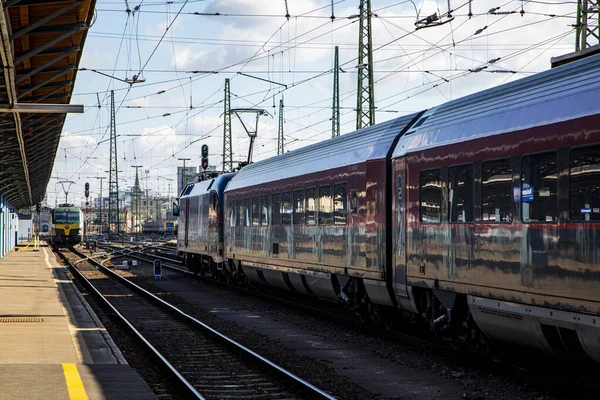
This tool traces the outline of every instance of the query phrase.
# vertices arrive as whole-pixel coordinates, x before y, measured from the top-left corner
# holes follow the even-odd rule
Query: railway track
[[[339,323],[357,328],[356,332],[361,332],[385,339],[390,339],[427,352],[431,351],[449,359],[459,359],[460,365],[471,369],[477,373],[507,379],[516,384],[523,384],[527,387],[532,386],[544,388],[549,376],[552,376],[552,388],[560,399],[560,393],[569,393],[570,389],[565,388],[579,385],[583,387],[576,393],[581,394],[580,398],[589,398],[588,393],[594,392],[596,385],[588,383],[596,380],[591,377],[590,368],[597,371],[597,366],[583,360],[563,359],[565,365],[561,366],[557,359],[545,354],[524,349],[512,349],[498,346],[494,356],[457,351],[435,341],[433,337],[426,336],[421,330],[413,332],[410,328],[405,326],[403,330],[393,329],[389,331],[382,326],[365,326],[355,319],[340,312],[339,308],[328,307],[319,302],[315,304],[301,299],[291,298],[289,292],[286,298],[267,292],[252,292],[252,296],[257,296],[273,304],[282,305],[289,308],[332,322]],[[161,259],[165,268],[193,279],[219,286],[225,285],[228,289],[248,293],[247,288],[201,277],[187,270],[180,261],[155,253],[144,255],[143,251],[153,247],[139,246],[132,248],[112,248],[129,258],[133,258],[151,264],[154,259]],[[454,378],[462,373],[452,372]]]
[[[189,397],[199,399],[213,399],[231,397],[242,399],[333,399],[333,397],[247,348],[239,344],[126,279],[94,260],[73,249],[61,253],[73,272],[129,329],[147,348],[173,377]]]
[[[271,303],[280,305],[284,304],[288,308],[313,315],[317,315],[327,321],[336,321],[342,325],[363,331],[369,331],[374,334],[420,346],[425,346],[441,353],[450,353],[455,351],[447,346],[436,341],[433,337],[419,330],[414,332],[410,329],[398,330],[383,324],[372,324],[359,316],[342,310],[338,304],[327,304],[320,300],[288,293],[284,295],[275,291],[271,288],[267,291],[254,291],[245,286],[233,284],[220,280],[211,279],[192,272],[186,268],[182,261],[175,258],[154,253],[148,254],[143,250],[158,249],[154,246],[139,246],[125,247],[110,245],[100,246],[111,249],[116,257],[126,257],[135,259],[152,265],[154,259],[161,259],[163,268],[184,275],[192,279],[201,280],[212,285],[226,286],[230,290],[247,294],[258,297]]]

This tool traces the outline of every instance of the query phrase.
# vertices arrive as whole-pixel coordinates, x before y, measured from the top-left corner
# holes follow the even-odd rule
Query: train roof
[[[236,175],[235,173],[229,173],[220,175],[215,178],[210,179],[203,181],[190,183],[186,187],[182,192],[180,199],[198,196],[207,193],[212,190],[215,190],[221,197],[225,188],[225,187],[232,177]]]
[[[81,208],[76,206],[72,204],[61,204],[56,207],[52,210],[55,211],[71,210],[81,211]]]
[[[397,118],[356,131],[295,150],[245,166],[231,181],[227,187],[227,191],[312,173],[383,158],[387,156],[396,137],[411,121],[418,114],[412,114]]]
[[[399,157],[411,152],[524,129],[551,124],[600,113],[600,55],[596,55],[506,84],[451,101],[427,111],[415,124],[417,128],[402,137],[394,150],[393,157]]]

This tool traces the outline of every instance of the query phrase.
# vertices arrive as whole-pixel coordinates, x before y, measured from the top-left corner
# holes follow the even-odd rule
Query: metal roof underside
[[[51,174],[66,113],[43,113],[5,112],[7,107],[12,108],[17,104],[69,104],[86,34],[94,15],[95,0],[56,1],[48,0],[6,0],[1,2],[0,25],[0,62],[4,70],[0,77],[0,106],[4,109],[0,113],[0,192],[18,209],[39,203],[43,197]]]

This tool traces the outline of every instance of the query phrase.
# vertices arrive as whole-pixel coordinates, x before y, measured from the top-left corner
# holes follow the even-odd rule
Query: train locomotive
[[[398,311],[416,321],[422,321],[452,346],[486,347],[491,340],[537,348],[550,353],[573,355],[600,361],[600,177],[600,56],[597,55],[415,113],[248,165],[238,172],[188,186],[182,195],[178,249],[191,269],[216,273],[254,283],[342,302],[365,316],[388,321],[398,319]],[[190,194],[201,192],[204,200],[196,199]]]
[[[183,258],[187,266],[192,270],[196,272],[216,271],[216,269],[222,270],[225,263],[223,241],[223,214],[222,201],[225,188],[234,174],[224,174],[211,179],[199,182],[191,183],[184,188],[179,199],[179,210],[174,211],[179,213],[179,218],[177,238],[178,252]]]
[[[72,204],[68,204],[61,204],[53,209],[51,215],[51,239],[53,244],[62,245],[71,245],[81,243],[83,236],[83,224],[84,222],[82,210]]]

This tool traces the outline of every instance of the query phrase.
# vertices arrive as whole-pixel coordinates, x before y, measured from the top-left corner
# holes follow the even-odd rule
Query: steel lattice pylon
[[[111,225],[115,224],[117,235],[119,234],[120,230],[119,201],[118,194],[118,167],[117,154],[116,131],[116,114],[114,100],[114,91],[111,90],[111,110],[110,133],[110,157],[109,180],[109,191],[108,234],[110,237],[111,229]]]
[[[283,112],[284,106],[283,99],[284,98],[280,99],[279,108],[279,119],[278,132],[277,151],[277,155],[285,153],[284,152],[284,123]]]
[[[372,41],[371,18],[371,0],[360,0],[359,46],[358,65],[357,113],[356,126],[357,130],[375,124],[374,85],[373,76]]]
[[[600,43],[600,13],[599,11],[600,1],[596,0],[578,0],[576,30],[576,41],[575,46],[577,51],[583,50],[587,48]]]
[[[223,172],[232,172],[233,170],[232,140],[231,122],[230,83],[230,79],[225,79],[224,100],[224,125],[223,148]]]
[[[339,84],[339,50],[338,46],[335,46],[334,59],[334,69],[333,95],[332,118],[332,137],[336,137],[340,135],[340,117]]]

